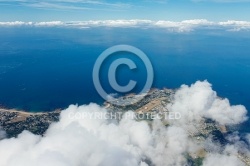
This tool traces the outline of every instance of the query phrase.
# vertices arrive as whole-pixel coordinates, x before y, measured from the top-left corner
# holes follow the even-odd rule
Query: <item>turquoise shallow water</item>
[[[103,103],[103,99],[97,94],[92,81],[92,71],[95,61],[102,51],[113,45],[122,44],[128,44],[139,48],[147,54],[153,65],[155,72],[155,77],[153,87],[164,88],[162,87],[177,88],[182,84],[191,84],[198,80],[207,80],[212,83],[219,96],[228,98],[232,104],[243,104],[250,110],[250,40],[249,32],[226,32],[219,30],[213,30],[199,31],[188,33],[169,33],[162,29],[140,29],[118,28],[114,29],[96,28],[82,30],[74,29],[46,28],[22,28],[1,28],[0,33],[0,103],[2,107],[22,109],[28,111],[49,111],[59,108],[65,108],[70,104],[87,104],[91,102]],[[146,75],[144,66],[138,66],[142,68],[136,73],[129,73],[125,66],[119,70],[121,72],[118,78],[121,84],[125,84],[131,77],[138,80],[138,87],[132,92],[138,92],[145,81]],[[113,92],[105,79],[105,75],[102,82],[109,92]],[[105,73],[107,70],[104,65],[102,72]],[[244,130],[249,130],[247,122]],[[122,54],[121,56],[132,56],[127,54]],[[140,60],[134,58],[136,62],[140,63]],[[112,57],[107,63],[107,65],[112,61]]]

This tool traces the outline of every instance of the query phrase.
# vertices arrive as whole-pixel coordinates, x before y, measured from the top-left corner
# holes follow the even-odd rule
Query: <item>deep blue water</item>
[[[95,28],[88,29],[38,28],[20,28],[0,28],[0,103],[2,107],[22,109],[28,111],[49,111],[59,108],[65,108],[70,104],[87,104],[91,102],[103,103],[103,99],[97,94],[92,82],[92,71],[95,61],[102,51],[113,45],[122,44],[132,45],[141,49],[147,54],[153,65],[155,72],[155,77],[153,87],[159,87],[177,88],[183,84],[191,84],[198,80],[207,80],[213,84],[213,89],[216,90],[219,96],[228,98],[232,104],[244,104],[250,111],[250,32],[226,32],[222,30],[198,30],[194,32],[186,33],[178,33],[168,32],[163,29]],[[145,70],[141,70],[131,73],[124,66],[119,69],[120,73],[118,80],[122,84],[126,84],[128,78],[137,79],[139,83],[137,88],[132,92],[138,92],[145,81]],[[110,89],[104,76],[102,82],[108,90]],[[248,127],[249,122],[244,125],[244,131],[249,131]],[[102,72],[105,73],[107,70],[104,65]],[[134,56],[123,53],[122,56]],[[141,61],[135,58],[136,63]],[[108,64],[113,58],[105,63]]]

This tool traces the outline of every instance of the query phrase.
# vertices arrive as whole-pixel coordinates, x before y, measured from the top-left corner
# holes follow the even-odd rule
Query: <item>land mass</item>
[[[5,132],[6,132],[8,137],[15,137],[23,131],[26,130],[38,135],[43,135],[48,128],[51,123],[59,121],[60,110],[58,110],[51,112],[44,113],[42,112],[36,113],[32,113],[23,111],[19,111],[11,109],[11,110],[4,109],[0,109],[0,125]]]
[[[137,115],[141,115],[151,113],[159,114],[160,113],[170,113],[166,106],[172,102],[175,90],[164,88],[166,89],[152,89],[143,97],[139,95],[133,94],[123,96],[108,102],[105,102],[104,105],[108,112],[120,112],[124,113],[128,111],[134,111]],[[5,132],[6,132],[8,137],[15,137],[23,131],[26,130],[38,135],[43,135],[46,131],[51,123],[59,121],[61,110],[56,110],[52,112],[46,112],[32,113],[23,111],[0,109],[0,125]],[[227,144],[226,135],[229,131],[227,126],[220,125],[212,120],[203,118],[195,125],[195,129],[188,131],[189,137],[193,140],[198,144],[203,144],[206,138],[210,137],[216,142],[222,146],[224,146]],[[193,165],[201,165],[202,161],[206,155],[209,151],[209,149],[201,148],[196,152],[191,154],[187,154],[187,157]],[[250,157],[240,152],[238,154],[238,158],[246,164],[246,165],[250,166]],[[164,119],[164,125],[170,125],[166,119]],[[144,119],[150,123],[153,119]]]

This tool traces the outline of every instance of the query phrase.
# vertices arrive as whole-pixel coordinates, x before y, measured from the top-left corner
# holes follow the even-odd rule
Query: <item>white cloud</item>
[[[60,21],[53,21],[49,22],[37,22],[32,24],[35,26],[41,26],[44,27],[42,26],[49,27],[58,26],[62,26],[64,23]]]
[[[203,82],[198,81],[190,86],[184,85],[177,91],[174,97],[175,101],[174,104],[170,104],[168,109],[173,111],[180,112],[182,116],[182,120],[177,122],[179,123],[186,124],[190,122],[200,121],[202,117],[210,118],[216,121],[222,125],[233,125],[241,123],[247,120],[247,111],[245,107],[240,105],[236,106],[230,106],[228,99],[221,99],[217,96],[216,92],[212,90],[211,85],[207,81]]]
[[[245,21],[241,21],[229,20],[230,21],[223,22],[219,22],[218,24],[225,27],[229,27],[230,29],[228,30],[233,31],[237,31],[246,30],[250,30],[250,22]]]
[[[152,21],[150,20],[91,20],[89,21],[80,21],[70,22],[66,23],[66,25],[71,26],[81,26],[98,27],[133,27],[146,26],[150,25]]]
[[[230,156],[218,154],[209,154],[209,155],[204,161],[203,166],[220,166],[224,165],[231,166],[244,166],[246,165],[235,156]]]
[[[241,105],[234,106],[230,106],[228,99],[220,99],[218,98],[214,100],[211,106],[208,110],[206,116],[217,121],[218,122],[223,125],[238,124],[247,120],[246,113],[247,115],[247,111],[245,107]]]
[[[16,21],[12,22],[0,22],[0,26],[20,26],[27,25],[31,25],[34,23],[30,22],[25,22],[19,21]]]
[[[160,27],[170,29],[174,30],[172,31],[186,32],[194,30],[196,28],[203,26],[213,25],[213,22],[210,22],[204,19],[196,19],[194,20],[186,20],[179,22],[167,21],[163,21],[163,20],[155,22],[154,24],[156,27]]]
[[[194,20],[185,20],[180,23],[186,24],[197,25],[211,25],[214,23],[212,22],[211,22],[205,19],[196,19]]]
[[[222,121],[230,124],[235,122],[239,123],[240,119],[236,115],[236,120],[231,121],[231,116],[223,111],[224,107],[220,107],[219,105],[225,106],[223,100],[217,101],[216,93],[211,89],[211,85],[207,82],[198,82],[190,86],[183,85],[176,93],[172,106],[169,106],[170,111],[179,111],[185,119],[178,123],[174,123],[167,127],[159,120],[155,120],[150,124],[144,121],[135,121],[130,115],[134,112],[127,112],[120,122],[104,119],[106,118],[94,118],[90,116],[75,118],[80,116],[71,116],[86,113],[94,114],[92,113],[107,113],[105,109],[95,104],[80,106],[72,105],[61,113],[59,122],[53,123],[46,132],[44,136],[38,136],[26,131],[20,134],[17,138],[6,139],[0,140],[0,166],[13,166],[20,165],[31,166],[35,165],[40,166],[46,165],[51,166],[100,166],[114,166],[118,165],[142,166],[153,165],[158,166],[183,165],[187,164],[185,154],[206,147],[194,141],[188,134],[187,126],[189,122],[196,123],[195,119],[198,119],[211,109],[216,107],[216,110],[225,116],[229,116],[230,118]],[[241,165],[242,163],[236,156],[240,146],[236,143],[240,140],[235,138],[235,145],[233,142],[219,155],[220,147],[216,148],[213,154],[208,153],[203,164],[207,166],[219,164],[224,165]],[[205,141],[212,146],[219,146],[208,139]],[[214,119],[221,123],[220,117],[215,116]],[[226,108],[230,107],[226,102]],[[214,102],[219,102],[215,105],[214,106]],[[240,110],[239,114],[243,114]],[[226,109],[225,111],[232,111]],[[244,121],[244,118],[240,120]]]
[[[69,108],[62,112],[60,122],[51,125],[44,137],[34,135],[28,132],[24,132],[18,136],[18,138],[7,139],[0,141],[0,163],[2,166],[23,165],[29,166],[38,165],[64,166],[74,165],[72,166],[81,165],[92,166],[103,165],[116,166],[117,164],[126,166],[128,165],[135,166],[140,164],[145,165],[144,160],[148,159],[157,165],[168,165],[185,163],[185,159],[182,153],[187,149],[187,135],[183,129],[176,127],[165,128],[161,123],[155,123],[151,126],[155,128],[152,130],[146,122],[138,122],[132,119],[127,118],[122,120],[119,124],[110,122],[104,119],[70,119],[68,115],[72,113],[95,112],[105,112],[105,110],[96,105],[92,104],[91,105],[78,107],[76,106],[70,106]],[[158,133],[159,129],[163,132]]]
[[[227,31],[231,31],[250,30],[250,22],[244,21],[237,21],[231,20],[224,22],[213,22],[203,19],[188,20],[184,20],[179,22],[160,20],[158,21],[146,20],[135,19],[133,20],[100,20],[80,21],[76,21],[64,22],[60,21],[40,22],[24,22],[20,21],[10,22],[0,22],[0,27],[3,26],[51,26],[49,27],[55,26],[77,28],[86,28],[97,27],[128,28],[160,28],[168,30],[166,31],[183,32],[187,32],[192,31],[198,29],[224,29]]]

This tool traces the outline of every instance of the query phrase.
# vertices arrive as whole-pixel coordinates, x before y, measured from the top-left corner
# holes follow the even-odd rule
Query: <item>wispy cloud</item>
[[[250,2],[250,0],[192,0],[190,1],[197,2],[209,2],[224,3],[239,3],[246,2]]]
[[[69,3],[86,4],[100,5],[107,6],[122,8],[125,7],[130,7],[131,5],[132,4],[118,2],[114,3],[108,3],[103,1],[85,0],[54,0],[54,2],[58,2]]]
[[[59,10],[57,9],[66,10],[88,10],[92,9],[97,10],[118,10],[130,8],[132,5],[128,3],[114,2],[111,3],[103,1],[95,0],[39,0],[9,0],[11,1],[4,0],[0,0],[0,3],[5,4],[18,5],[31,7],[36,8],[50,9],[54,9]]]
[[[39,2],[35,3],[21,3],[21,5],[26,6],[38,8],[54,9],[70,10],[88,10],[92,8],[85,7],[81,7],[70,5],[60,4],[54,3],[42,2]]]

